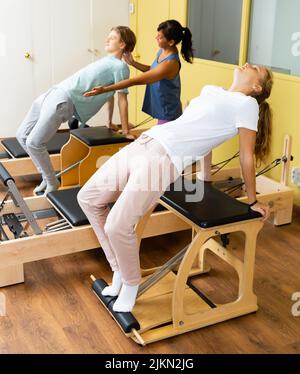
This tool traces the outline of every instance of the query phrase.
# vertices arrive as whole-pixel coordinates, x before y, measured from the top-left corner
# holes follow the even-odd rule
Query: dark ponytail
[[[192,35],[190,30],[186,27],[182,27],[178,21],[174,20],[168,20],[158,25],[157,31],[162,31],[165,37],[169,41],[174,40],[175,44],[176,45],[182,42],[181,54],[185,61],[192,63],[193,58],[192,39]]]
[[[185,27],[187,28],[183,28],[183,35],[182,44],[181,53],[185,61],[189,62],[187,63],[192,63],[193,59],[194,55],[193,57],[192,40],[192,34],[189,28]]]

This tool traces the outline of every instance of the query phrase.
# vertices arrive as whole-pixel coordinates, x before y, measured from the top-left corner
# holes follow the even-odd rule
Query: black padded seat
[[[47,194],[47,197],[53,205],[73,226],[80,226],[85,225],[89,223],[84,213],[80,207],[77,201],[77,195],[81,187],[76,187],[76,188],[54,191]],[[165,210],[165,208],[159,204],[154,211],[158,211]],[[109,203],[110,209],[115,203]]]
[[[181,191],[175,191],[174,184],[170,186],[169,190],[160,199],[202,228],[208,228],[216,226],[221,226],[226,224],[248,220],[261,217],[261,215],[257,212],[250,210],[247,204],[240,202],[234,198],[229,196],[215,188],[212,183],[199,181],[194,182],[186,179],[181,179],[182,189]],[[186,196],[195,196],[195,194],[190,191],[202,191],[201,188],[202,183],[204,187],[204,191],[203,200],[199,201],[186,202]]]
[[[248,205],[237,200],[216,189],[210,182],[204,182],[204,195],[202,201],[196,202],[186,202],[186,196],[193,196],[190,192],[196,184],[189,180],[185,180],[182,191],[174,191],[174,185],[171,185],[170,190],[166,192],[160,199],[166,203],[202,228],[206,228],[223,225],[231,223],[243,221],[261,217],[259,213],[249,210]],[[85,215],[81,209],[77,201],[77,195],[80,189],[80,187],[70,189],[60,190],[48,193],[47,197],[57,210],[74,226],[81,226],[89,223]],[[197,187],[201,192],[201,182],[197,181]],[[164,209],[159,205],[155,211],[160,211]],[[112,207],[114,203],[108,205]]]
[[[63,216],[65,218],[74,226],[80,226],[85,225],[89,223],[85,215],[79,205],[77,201],[77,195],[81,187],[76,187],[78,188],[73,188],[69,189],[54,191],[47,194],[47,197],[54,206]]]
[[[64,144],[66,144],[69,139],[70,135],[69,131],[67,132],[60,132],[56,133],[54,137],[47,143],[47,149],[50,155],[51,154],[56,154],[60,153],[60,151]],[[15,138],[6,138],[1,141],[1,142],[10,155],[11,155],[15,158],[19,158],[28,157],[28,155],[19,143],[17,139]]]
[[[123,135],[119,134],[104,126],[99,126],[97,127],[93,127],[71,130],[71,134],[89,146],[94,146],[114,144],[129,142],[132,141],[128,139]]]

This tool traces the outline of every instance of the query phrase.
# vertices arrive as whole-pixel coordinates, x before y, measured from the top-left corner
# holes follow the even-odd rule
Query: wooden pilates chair
[[[101,279],[97,279],[92,275],[92,289],[113,317],[127,337],[131,338],[136,342],[143,345],[250,313],[258,309],[256,296],[253,291],[253,281],[256,245],[256,238],[263,225],[260,214],[249,209],[248,205],[237,200],[214,188],[211,183],[198,181],[181,180],[183,187],[181,191],[173,187],[159,200],[162,205],[190,226],[194,233],[191,243],[179,252],[165,264],[159,268],[142,271],[144,276],[139,289],[137,301],[132,313],[115,313],[112,308],[116,297],[108,297],[102,296],[101,292],[107,284]],[[205,260],[206,251],[211,251],[216,255],[235,269],[239,278],[238,296],[236,300],[222,305],[215,305],[210,301],[198,290],[189,286],[189,279],[192,275],[207,273],[209,268]],[[238,258],[229,246],[223,247],[218,239],[221,235],[242,231],[245,235],[244,255],[242,261]],[[153,209],[141,219],[136,228],[137,236],[141,240],[148,220],[152,213]],[[193,188],[196,192],[203,191],[203,197],[202,201],[186,202]],[[195,268],[195,259],[199,265]]]
[[[123,147],[132,142],[124,136],[112,131],[106,127],[102,126],[100,127],[92,127],[73,130],[70,132],[71,136],[67,144],[65,144],[61,151],[61,175],[61,187],[66,188],[78,186],[82,186],[108,158],[117,152]]]
[[[97,170],[107,159],[109,157],[131,142],[123,135],[115,132],[103,126],[101,127],[94,127],[72,130],[70,140],[61,150],[61,187],[66,188],[78,186],[82,186]],[[149,123],[153,119],[150,117],[147,118],[131,129],[131,133],[137,137],[144,131],[148,129]]]

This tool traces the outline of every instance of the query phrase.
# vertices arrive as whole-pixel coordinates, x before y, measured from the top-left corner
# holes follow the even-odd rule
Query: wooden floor
[[[91,291],[89,277],[91,273],[109,281],[111,276],[109,267],[101,250],[97,249],[76,254],[25,264],[26,283],[1,289],[6,296],[7,316],[0,318],[0,353],[169,353],[300,353],[300,318],[292,317],[291,310],[293,303],[291,299],[292,294],[300,291],[300,210],[295,210],[293,224],[277,228],[267,223],[258,237],[254,290],[258,297],[259,309],[257,313],[242,317],[189,333],[144,347],[139,346],[125,337]],[[237,286],[237,275],[226,265],[211,255],[208,259],[212,267],[210,274],[193,280],[194,285],[201,287],[205,294],[217,303],[229,301],[236,296]],[[144,268],[159,265],[190,240],[190,231],[145,240],[142,242],[141,259]],[[240,255],[239,245],[243,238],[237,234],[231,236],[231,244]],[[22,189],[25,195],[30,194],[34,185],[26,180],[27,187]],[[2,189],[0,196],[4,193]]]

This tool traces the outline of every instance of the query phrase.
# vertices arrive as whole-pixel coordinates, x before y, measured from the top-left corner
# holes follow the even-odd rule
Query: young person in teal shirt
[[[130,139],[135,139],[129,132],[128,119],[128,112],[127,89],[114,90],[103,95],[95,97],[84,97],[81,93],[91,89],[96,85],[110,85],[129,78],[129,68],[122,60],[123,54],[132,52],[137,42],[134,33],[126,26],[113,27],[106,40],[105,49],[108,55],[87,66],[62,82],[56,85],[36,99],[17,132],[17,138],[19,142],[32,159],[43,179],[41,184],[35,188],[34,192],[40,192],[45,191],[46,194],[59,188],[59,183],[47,152],[46,144],[55,134],[62,123],[70,120],[73,116],[84,124],[99,111],[105,103],[109,102],[109,119],[111,123],[112,113],[112,100],[116,90],[118,94],[118,101],[123,133]]]

